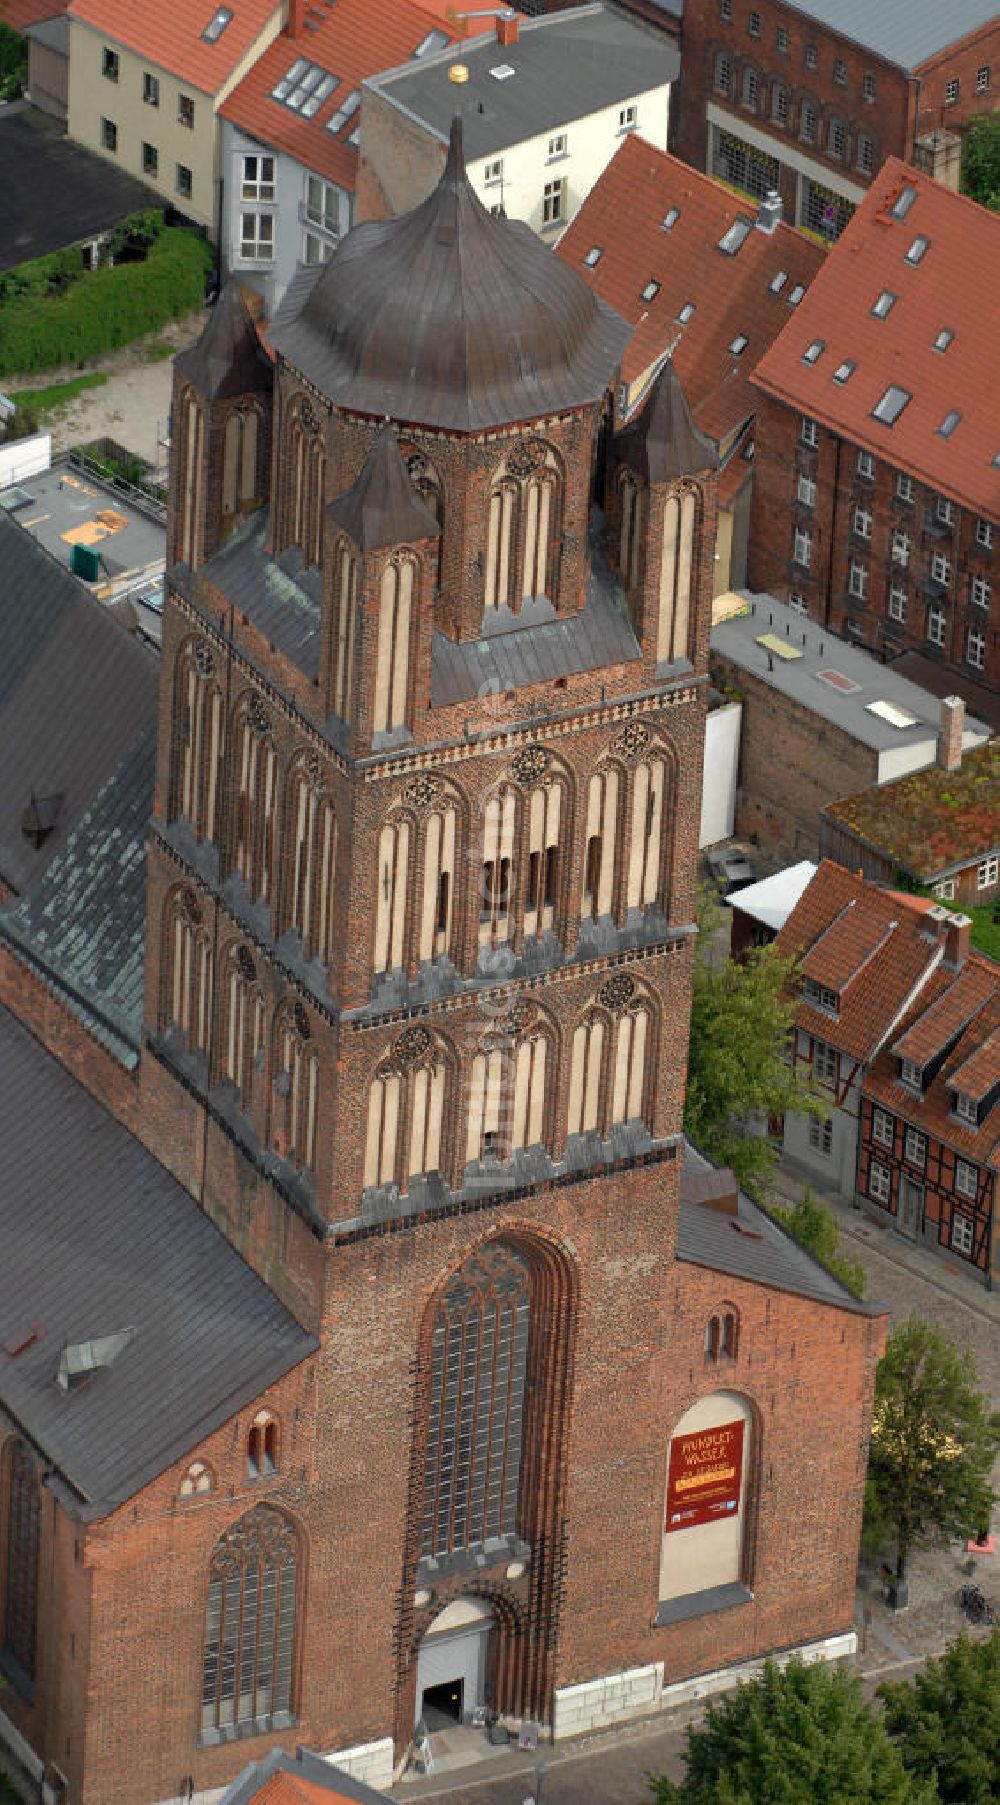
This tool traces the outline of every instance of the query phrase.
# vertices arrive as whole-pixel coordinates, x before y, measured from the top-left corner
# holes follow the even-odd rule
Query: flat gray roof
[[[796,10],[908,71],[997,18],[994,0],[907,0],[828,0],[786,0]]]
[[[165,562],[166,523],[132,504],[111,486],[61,460],[46,471],[30,477],[3,492],[0,503],[8,514],[69,570],[73,543],[78,540],[93,547],[101,560],[102,575],[95,589],[130,572],[142,573]]]
[[[746,611],[717,624],[711,632],[711,649],[766,684],[878,752],[935,740],[940,717],[940,700],[864,650],[841,639],[766,594],[748,598]],[[912,718],[912,724],[898,725],[869,711],[872,703],[884,703]],[[966,717],[969,745],[989,738],[989,730],[981,721]],[[762,639],[775,642],[771,652]]]
[[[498,44],[494,31],[370,79],[366,84],[428,127],[444,143],[456,112],[462,114],[466,159],[471,162],[622,101],[639,98],[643,93],[677,79],[680,69],[679,52],[658,30],[596,4],[531,19],[520,18],[517,43],[505,47]],[[460,86],[449,80],[448,69],[459,60],[469,69],[469,80]],[[505,67],[513,73],[499,80],[490,71]]]

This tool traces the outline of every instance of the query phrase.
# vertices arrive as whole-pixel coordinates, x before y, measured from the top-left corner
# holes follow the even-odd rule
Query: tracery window
[[[23,1441],[15,1439],[10,1446],[7,1461],[7,1554],[4,1597],[4,1648],[28,1680],[34,1677],[37,1633],[40,1508],[38,1474],[29,1449]]]
[[[411,1180],[441,1170],[447,1087],[446,1061],[435,1046],[426,1031],[420,1027],[405,1031],[386,1064],[376,1073],[370,1086],[364,1174],[364,1187],[395,1185],[403,1196],[408,1193]]]
[[[238,717],[237,736],[237,788],[235,800],[234,845],[233,861],[252,899],[270,900],[273,877],[274,832],[277,794],[277,758],[270,732],[269,716],[258,696],[252,695]]]
[[[226,1002],[227,1016],[224,1067],[226,1078],[236,1086],[243,1110],[250,1108],[253,1100],[254,1078],[265,1043],[266,1017],[264,997],[259,985],[254,960],[248,947],[241,945],[230,956]]]
[[[528,865],[524,912],[524,933],[529,936],[539,935],[553,927],[560,876],[560,836],[563,794],[561,784],[553,782],[534,788],[527,801],[528,825]]]
[[[666,771],[663,758],[653,757],[638,763],[632,775],[631,832],[630,855],[626,900],[628,908],[643,908],[662,899],[665,875],[662,858]]]
[[[215,654],[206,642],[189,643],[178,657],[175,693],[176,719],[175,733],[176,761],[170,819],[180,814],[188,820],[197,838],[215,839],[221,761],[224,748],[223,696],[217,680]]]
[[[640,536],[640,500],[638,487],[632,473],[624,470],[619,477],[620,509],[619,572],[623,585],[631,591],[637,583]]]
[[[297,1169],[315,1170],[319,1089],[319,1063],[317,1054],[310,1048],[311,1029],[305,1010],[298,1003],[279,1025],[277,1049],[276,1096],[272,1122],[273,1137],[277,1151]]]
[[[582,918],[597,918],[610,914],[613,908],[618,836],[619,772],[615,767],[610,767],[591,776],[588,793],[588,805],[581,912]]]
[[[597,994],[597,1005],[577,1027],[572,1040],[567,1125],[568,1136],[594,1131],[605,1134],[613,1127],[640,1120],[650,1121],[650,1069],[649,1052],[653,1031],[653,1016],[648,1003],[629,974],[619,973],[608,979]]]
[[[487,609],[511,608],[517,611],[522,601],[546,596],[557,600],[554,555],[561,506],[562,482],[554,451],[539,441],[525,440],[512,449],[493,476],[488,510],[484,600]]]
[[[437,1556],[517,1531],[524,1399],[530,1314],[529,1276],[524,1261],[510,1248],[494,1242],[469,1259],[447,1285],[438,1308],[433,1329],[425,1468],[423,1554]]]
[[[500,1034],[476,1053],[471,1061],[466,1146],[466,1162],[479,1161],[489,1157],[505,1159],[518,1150],[546,1142],[547,1077],[551,1062],[548,1036],[543,1028],[507,1034]]]
[[[210,1569],[203,1671],[202,1730],[211,1731],[272,1717],[290,1711],[295,1633],[297,1542],[293,1526],[278,1510],[260,1504],[232,1526],[216,1545]]]
[[[431,961],[450,953],[452,944],[456,850],[458,815],[454,804],[445,801],[428,815],[423,832],[424,856],[424,882],[419,945],[420,961]]]
[[[694,546],[697,504],[694,492],[689,489],[667,497],[664,513],[657,638],[657,661],[668,663],[690,656],[691,610]]]
[[[393,558],[385,567],[382,578],[376,660],[373,732],[389,731],[406,724],[408,696],[411,617],[416,581],[416,562],[411,556]]]
[[[260,419],[256,408],[235,410],[229,417],[225,430],[222,487],[222,511],[224,515],[235,515],[243,505],[253,501],[259,493],[258,464]]]
[[[352,713],[357,601],[358,566],[356,557],[346,541],[342,541],[336,551],[334,561],[336,640],[334,655],[334,673],[332,707],[341,719],[348,721]]]
[[[601,1090],[606,1034],[606,1024],[602,1015],[595,1013],[575,1029],[572,1045],[567,1132],[571,1135],[597,1130],[600,1126]]]
[[[337,846],[337,822],[332,803],[323,793],[323,771],[313,759],[306,759],[294,769],[290,787],[290,819],[293,835],[293,844],[288,911],[290,926],[301,935],[308,955],[329,964],[332,956],[332,928]]]
[[[164,1006],[165,1025],[181,1030],[189,1050],[202,1053],[209,1051],[212,991],[211,952],[209,937],[203,924],[201,906],[193,889],[185,887],[172,895],[167,913],[166,974]]]
[[[183,441],[180,453],[180,466],[182,474],[180,541],[180,558],[194,570],[198,562],[198,520],[202,501],[204,446],[204,416],[196,396],[190,390],[181,405]]]
[[[410,840],[410,823],[405,817],[384,824],[379,837],[374,952],[374,969],[376,973],[388,972],[402,967],[404,960],[404,936]]]
[[[645,1113],[646,1052],[650,1021],[649,1010],[638,1004],[622,1013],[617,1022],[611,1098],[611,1124],[616,1125],[644,1119]]]
[[[507,941],[512,930],[512,914],[515,836],[517,805],[514,790],[505,786],[499,793],[489,798],[485,807],[479,933],[479,945],[497,945]]]
[[[303,428],[302,418],[296,418],[292,427],[294,486],[292,522],[292,541],[300,548],[305,566],[321,562],[326,476],[326,456],[324,444],[319,432],[307,433]]]

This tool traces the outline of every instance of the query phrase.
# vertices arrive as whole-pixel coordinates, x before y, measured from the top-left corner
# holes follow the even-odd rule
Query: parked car
[[[756,882],[756,874],[749,860],[741,850],[730,847],[720,847],[707,850],[705,855],[707,865],[723,896],[728,896]]]

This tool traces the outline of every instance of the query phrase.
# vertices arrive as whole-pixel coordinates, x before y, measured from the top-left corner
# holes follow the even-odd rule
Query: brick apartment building
[[[995,369],[996,350],[989,296],[1000,281],[1000,218],[891,158],[790,322],[753,374],[760,395],[750,557],[750,583],[887,657],[912,650],[965,679],[962,692],[977,714],[990,719],[1000,681],[1000,615],[994,561],[1000,530],[1000,426],[988,373]]]
[[[943,7],[934,0],[911,0],[905,5],[864,5],[852,0],[686,0],[682,29],[683,72],[676,149],[678,155],[758,199],[774,188],[781,194],[787,218],[829,240],[842,230],[887,156],[914,161],[957,189],[962,129],[978,114],[995,109],[1000,83],[1000,26],[992,0],[957,0]]]
[[[617,532],[611,569],[593,547],[589,514],[598,425],[629,329],[526,229],[488,215],[466,179],[456,127],[440,186],[414,214],[351,232],[328,264],[297,276],[272,327],[274,362],[265,356],[235,284],[226,288],[200,342],[176,360],[168,574],[153,790],[127,755],[36,881],[0,911],[0,1144],[5,1171],[0,1272],[0,1734],[33,1778],[75,1805],[150,1805],[180,1795],[206,1801],[274,1747],[311,1746],[365,1784],[388,1785],[420,1719],[492,1706],[565,1735],[653,1709],[694,1675],[710,1690],[732,1666],[775,1648],[849,1654],[871,1395],[885,1324],[682,1145],[717,476],[670,364],[608,459]],[[34,648],[3,614],[18,650],[20,674]]]

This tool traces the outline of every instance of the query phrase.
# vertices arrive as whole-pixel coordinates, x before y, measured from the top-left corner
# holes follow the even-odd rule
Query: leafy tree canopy
[[[834,1805],[934,1805],[935,1787],[908,1774],[898,1750],[890,1743],[881,1719],[865,1704],[858,1678],[845,1670],[793,1660],[782,1671],[770,1660],[758,1676],[709,1709],[703,1725],[688,1729],[687,1777],[679,1786],[664,1778],[653,1781],[655,1805]]]
[[[832,1211],[811,1193],[807,1186],[802,1197],[789,1208],[770,1205],[771,1212],[782,1224],[795,1240],[831,1271],[857,1297],[864,1297],[867,1281],[862,1263],[842,1250],[840,1243],[840,1228]]]
[[[994,112],[980,115],[969,126],[963,146],[961,179],[963,191],[982,204],[996,211],[1000,211],[1000,114]]]
[[[887,1732],[896,1743],[908,1773],[923,1780],[934,1777],[942,1805],[989,1805],[1000,1797],[1000,1632],[997,1628],[986,1641],[973,1641],[964,1633],[937,1659],[929,1660],[911,1683],[885,1683],[879,1690]]]
[[[694,980],[685,1121],[686,1133],[705,1155],[719,1165],[730,1165],[742,1185],[765,1180],[777,1155],[759,1129],[768,1117],[794,1110],[823,1116],[827,1105],[802,1070],[794,1070],[788,1057],[788,1044],[796,1007],[790,989],[795,960],[777,954],[773,945],[751,951],[744,963],[723,956],[719,945],[728,935],[728,916],[711,892],[705,891],[699,907],[699,943]]]
[[[988,1520],[994,1497],[990,1474],[1000,1446],[1000,1417],[979,1389],[977,1368],[970,1350],[959,1348],[947,1333],[913,1315],[892,1331],[877,1372],[869,1468],[868,1509],[880,1516],[895,1540],[898,1576],[903,1577],[909,1552],[916,1545],[975,1533]]]

